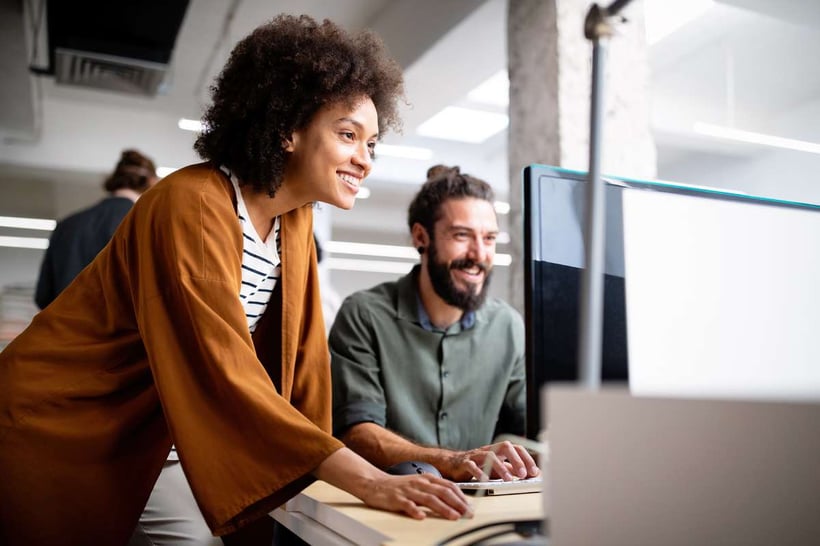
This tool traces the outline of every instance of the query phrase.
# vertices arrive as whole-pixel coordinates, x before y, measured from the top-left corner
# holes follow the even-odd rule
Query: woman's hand
[[[427,515],[425,508],[446,519],[455,520],[464,517],[472,517],[472,510],[465,496],[453,482],[427,474],[396,476],[385,474],[384,478],[375,480],[360,497],[368,506],[403,513],[416,519],[424,519]]]
[[[369,506],[380,509],[403,513],[416,519],[424,519],[428,514],[427,510],[443,518],[453,520],[463,517],[472,517],[472,510],[465,496],[455,484],[447,480],[428,474],[401,476],[390,475],[372,465],[349,449],[342,448],[327,457],[313,472],[314,476],[352,494]]]

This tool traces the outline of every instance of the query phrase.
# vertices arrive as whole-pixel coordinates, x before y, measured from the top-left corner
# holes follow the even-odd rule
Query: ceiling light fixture
[[[184,118],[180,118],[178,122],[178,128],[184,130],[196,132],[202,132],[204,127],[203,123],[199,120],[196,120]]]
[[[395,274],[400,275],[407,274],[414,265],[412,262],[400,262],[392,261],[329,257],[327,260],[327,267],[332,270],[337,270],[367,272]],[[511,262],[510,255],[498,254],[496,256],[495,265],[502,266],[509,266]]]
[[[494,201],[494,208],[497,213],[503,215],[509,214],[511,207],[509,203],[501,201]]]
[[[415,248],[408,246],[336,241],[330,241],[325,242],[324,247],[330,254],[340,254],[364,256],[383,258],[394,258],[411,260],[416,261],[418,258],[418,252]],[[502,253],[495,254],[494,265],[503,266],[509,266],[512,261],[511,255]]]
[[[35,249],[46,249],[50,241],[46,238],[22,237],[0,236],[0,247],[24,248]]]
[[[329,257],[327,260],[329,269],[338,270],[384,273],[397,274],[404,274],[408,273],[414,264],[409,262],[399,262],[375,260],[369,260]]]
[[[175,171],[179,169],[177,168],[160,166],[156,169],[157,175],[161,178],[163,178],[169,175]]]
[[[493,265],[496,266],[501,266],[506,267],[511,265],[512,261],[512,257],[510,254],[502,253],[497,253],[494,258]]]
[[[356,195],[356,199],[365,199],[369,198],[371,194],[371,190],[368,187],[360,186]]]
[[[787,138],[761,133],[754,132],[743,130],[701,122],[696,122],[693,126],[694,132],[704,135],[726,140],[736,141],[767,146],[798,151],[820,154],[820,143]]]
[[[0,216],[0,227],[4,227],[22,229],[37,230],[52,231],[56,225],[56,220],[35,218],[17,217]]]
[[[330,253],[361,255],[379,257],[402,258],[414,260],[418,258],[418,252],[413,248],[409,246],[387,245],[381,244],[363,243],[339,241],[328,241],[325,246]]]
[[[503,114],[452,106],[448,106],[417,127],[417,134],[428,137],[472,143],[480,143],[507,128],[509,121],[508,115]]]
[[[426,148],[410,146],[384,144],[380,143],[376,145],[376,156],[385,156],[418,160],[430,160],[434,154],[433,150]]]

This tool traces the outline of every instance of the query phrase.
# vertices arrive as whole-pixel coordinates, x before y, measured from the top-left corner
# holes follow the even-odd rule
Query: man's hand
[[[517,477],[521,479],[540,475],[540,471],[533,458],[525,448],[507,441],[505,441],[467,451],[454,453],[438,467],[443,475],[455,481],[468,481],[472,478],[479,480],[486,480],[490,478],[499,478],[509,482]],[[483,471],[488,462],[491,464],[489,477]]]

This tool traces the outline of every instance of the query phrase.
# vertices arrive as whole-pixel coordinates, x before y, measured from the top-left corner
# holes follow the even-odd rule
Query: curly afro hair
[[[341,102],[353,107],[365,96],[372,100],[377,110],[380,136],[389,128],[401,130],[397,107],[398,100],[403,97],[403,79],[401,67],[388,54],[380,38],[368,30],[353,36],[329,20],[318,23],[308,15],[296,16],[282,14],[256,29],[234,48],[226,65],[211,89],[213,103],[203,117],[205,129],[193,147],[203,159],[228,167],[242,183],[273,196],[282,183],[287,156],[282,144],[295,131],[305,128],[323,105]]]
[[[412,230],[414,224],[418,223],[422,225],[430,236],[434,236],[434,225],[441,217],[441,205],[451,199],[474,198],[483,200],[493,203],[495,198],[492,188],[487,182],[467,174],[461,174],[459,166],[436,165],[427,170],[427,180],[413,199],[408,209],[408,227]]]

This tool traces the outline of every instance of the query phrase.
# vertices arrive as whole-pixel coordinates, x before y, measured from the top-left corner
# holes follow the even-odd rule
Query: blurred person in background
[[[41,268],[35,292],[35,302],[41,310],[51,303],[95,257],[109,241],[125,216],[139,197],[159,180],[154,162],[138,151],[130,149],[123,151],[113,172],[104,181],[103,187],[110,195],[91,207],[72,214],[59,222],[51,235]]]

